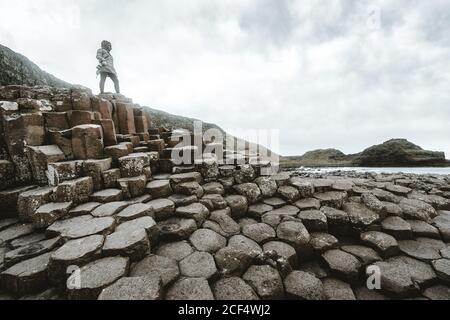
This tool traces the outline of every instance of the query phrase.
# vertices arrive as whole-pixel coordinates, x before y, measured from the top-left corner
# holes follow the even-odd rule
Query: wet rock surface
[[[21,97],[21,92],[35,92],[33,88],[16,90],[7,105],[18,117],[1,116],[9,128],[1,134],[6,146],[0,164],[0,295],[26,299],[100,299],[149,300],[158,299],[181,300],[215,299],[238,300],[276,299],[339,300],[368,300],[418,298],[448,301],[450,274],[450,177],[441,175],[383,174],[337,171],[333,173],[285,172],[261,177],[262,167],[241,154],[222,149],[225,158],[232,161],[232,165],[208,158],[194,164],[175,164],[171,157],[174,146],[170,141],[177,128],[149,128],[145,124],[153,121],[128,99],[119,95],[104,95],[101,107],[96,97],[80,89],[65,91],[49,89],[56,99],[44,105],[29,97]],[[381,290],[369,290],[365,285],[372,266],[381,270]],[[188,146],[182,151],[188,154],[198,146]],[[50,115],[42,115],[41,106]]]

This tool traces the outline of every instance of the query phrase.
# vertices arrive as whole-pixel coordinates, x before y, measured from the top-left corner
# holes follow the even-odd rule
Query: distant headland
[[[347,155],[340,151],[335,149],[327,149],[310,151],[301,156],[284,157],[281,161],[282,168],[292,168],[304,166],[307,167],[423,167],[446,167],[450,166],[450,160],[446,160],[444,152],[431,151],[425,150],[419,146],[405,139],[392,139],[381,144],[370,147],[359,153]]]

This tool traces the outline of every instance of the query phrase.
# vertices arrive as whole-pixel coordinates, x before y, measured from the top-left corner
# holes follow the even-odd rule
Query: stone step
[[[92,124],[82,125],[73,127],[72,132],[72,150],[74,158],[78,160],[99,159],[103,157],[103,150],[104,146],[103,137],[103,131],[101,126]]]
[[[0,160],[0,191],[5,190],[9,188],[14,185],[15,179],[15,174],[14,163],[10,161],[6,160]]]
[[[38,186],[33,185],[29,186],[19,187],[2,191],[0,191],[0,208],[1,206],[0,215],[0,219],[12,217],[18,217],[17,207],[18,201],[20,194],[30,190],[38,188]]]
[[[91,195],[94,191],[94,185],[92,177],[85,177],[77,179],[66,181],[58,185],[55,189],[55,200],[59,202],[72,202],[75,204],[80,204],[88,202]]]
[[[93,193],[90,197],[90,201],[95,202],[105,203],[124,200],[123,199],[123,194],[122,190],[118,189],[106,189]]]

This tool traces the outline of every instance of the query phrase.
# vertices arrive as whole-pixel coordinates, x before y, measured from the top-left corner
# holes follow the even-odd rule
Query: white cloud
[[[216,123],[227,129],[256,128],[281,130],[280,148],[283,154],[300,154],[311,149],[334,147],[350,153],[394,137],[404,137],[429,149],[444,150],[450,158],[450,69],[449,2],[445,0],[418,1],[400,0],[297,0],[193,0],[187,1],[165,0],[21,0],[13,2],[0,0],[0,42],[27,56],[43,68],[66,81],[83,84],[97,90],[95,53],[101,39],[111,40],[123,91],[138,103]],[[379,9],[379,18],[373,19],[373,9]]]

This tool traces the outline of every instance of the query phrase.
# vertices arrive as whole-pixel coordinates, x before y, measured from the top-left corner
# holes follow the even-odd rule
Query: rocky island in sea
[[[252,300],[287,299],[320,300],[450,299],[450,175],[381,174],[348,172],[316,173],[266,172],[279,165],[245,150],[228,150],[227,145],[202,140],[197,146],[188,120],[136,105],[131,99],[119,94],[95,95],[88,89],[48,80],[31,62],[22,62],[22,68],[14,67],[15,54],[0,54],[2,69],[0,93],[0,299],[201,300]],[[429,153],[403,140],[394,140],[350,158],[333,150],[333,161],[350,161],[357,165],[384,164],[405,160],[436,165],[446,160],[438,153]],[[403,153],[394,152],[388,158],[384,150],[401,144]],[[199,160],[195,155],[206,150],[215,150]],[[172,155],[179,153],[188,161],[180,163]]]
[[[359,153],[347,155],[339,150],[333,149],[314,150],[306,153],[302,156],[294,156],[282,158],[281,164],[285,169],[303,167],[301,166],[310,167],[450,167],[450,160],[447,160],[444,152],[428,151],[413,143],[405,139],[392,139],[381,144],[370,147]]]

